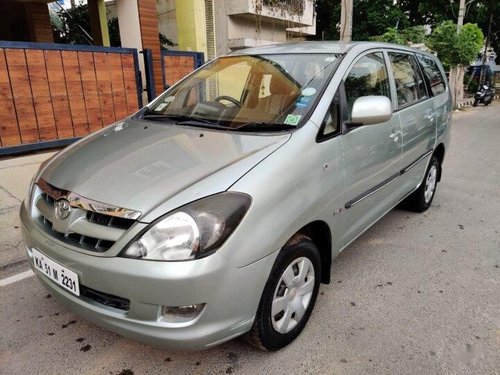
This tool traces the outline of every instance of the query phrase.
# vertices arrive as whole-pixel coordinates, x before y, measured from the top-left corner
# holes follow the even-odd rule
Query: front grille
[[[38,220],[43,230],[64,243],[81,248],[88,251],[99,252],[104,252],[112,247],[120,235],[130,228],[136,220],[111,216],[95,212],[73,207],[72,210],[79,210],[82,216],[79,220],[79,231],[72,231],[68,233],[63,233],[55,229],[53,220],[58,220],[54,218],[54,211],[55,201],[53,197],[42,191],[35,203],[40,215]],[[95,233],[101,233],[103,236],[96,236]],[[107,233],[105,228],[110,228]]]
[[[130,219],[115,217],[94,212],[88,210],[86,216],[88,221],[94,223],[115,228],[126,229],[130,228],[134,221],[134,220]]]
[[[95,290],[82,285],[80,285],[80,295],[87,298],[92,300],[100,304],[122,310],[129,311],[130,307],[130,300],[120,297],[109,294]]]

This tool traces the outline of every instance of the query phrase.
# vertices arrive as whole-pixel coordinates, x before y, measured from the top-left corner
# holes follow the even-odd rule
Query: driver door
[[[344,159],[345,187],[345,203],[342,224],[342,247],[350,242],[399,201],[400,197],[398,193],[398,177],[402,168],[401,161],[402,147],[401,124],[398,116],[394,116],[387,122],[353,128],[349,128],[352,107],[355,100],[361,96],[377,95],[386,96],[392,100],[387,64],[384,53],[380,51],[366,54],[356,60],[345,77],[343,83],[345,93],[343,109],[344,129],[341,139]]]

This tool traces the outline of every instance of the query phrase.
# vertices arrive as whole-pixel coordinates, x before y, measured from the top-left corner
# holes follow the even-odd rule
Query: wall
[[[16,2],[2,1],[0,4],[0,40],[41,42],[53,42],[53,37],[47,5],[46,3],[30,2]]]

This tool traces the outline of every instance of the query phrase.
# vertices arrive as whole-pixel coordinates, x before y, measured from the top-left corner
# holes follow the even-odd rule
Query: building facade
[[[236,49],[286,42],[295,39],[302,39],[309,35],[315,35],[315,19],[314,0],[163,0],[157,0],[158,27],[160,32],[176,44],[178,50],[190,50],[204,52],[208,59],[216,57]]]

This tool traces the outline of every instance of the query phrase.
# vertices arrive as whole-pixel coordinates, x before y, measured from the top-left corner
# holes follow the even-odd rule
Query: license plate
[[[76,273],[59,264],[36,250],[32,249],[33,258],[36,269],[49,278],[67,290],[78,296],[80,295],[78,277]]]

